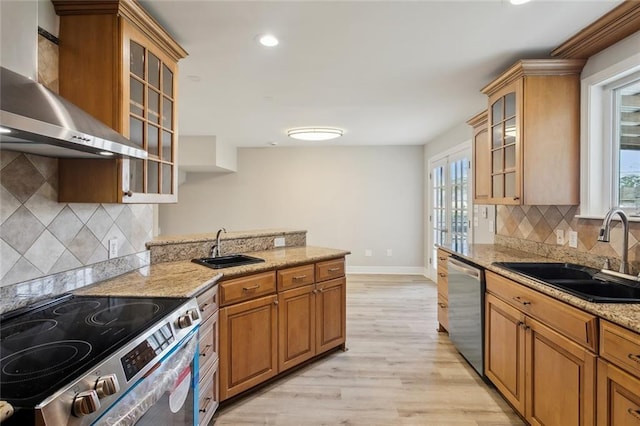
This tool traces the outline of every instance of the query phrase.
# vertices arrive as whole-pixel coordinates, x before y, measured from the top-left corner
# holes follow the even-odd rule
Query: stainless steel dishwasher
[[[450,255],[448,262],[449,337],[459,352],[470,364],[476,370],[480,376],[484,378],[484,302],[485,286],[483,269]]]

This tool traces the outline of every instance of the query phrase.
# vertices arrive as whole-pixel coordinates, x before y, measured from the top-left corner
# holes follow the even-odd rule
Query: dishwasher
[[[478,373],[481,377],[485,378],[484,371],[484,303],[485,285],[483,269],[450,255],[447,264],[448,268],[449,336],[455,347],[460,353]]]

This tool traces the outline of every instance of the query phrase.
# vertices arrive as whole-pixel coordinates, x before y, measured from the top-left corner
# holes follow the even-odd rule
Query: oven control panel
[[[120,359],[124,370],[127,382],[140,371],[175,340],[173,333],[169,324],[165,325],[149,336]]]

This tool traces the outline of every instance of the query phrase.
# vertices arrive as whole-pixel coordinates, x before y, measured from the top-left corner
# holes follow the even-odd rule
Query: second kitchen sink
[[[566,263],[507,262],[496,262],[494,264],[528,277],[588,301],[598,303],[640,303],[640,282],[612,276],[603,273],[596,269],[574,264]]]
[[[249,264],[260,263],[266,261],[263,259],[241,254],[233,254],[231,255],[193,259],[192,262],[215,269],[220,269],[230,267],[241,266]]]

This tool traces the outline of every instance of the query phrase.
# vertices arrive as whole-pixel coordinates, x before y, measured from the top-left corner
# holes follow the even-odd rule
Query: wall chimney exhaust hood
[[[0,66],[0,149],[5,149],[52,157],[85,158],[124,157],[147,158],[148,153],[120,134],[70,102],[38,83]]]

